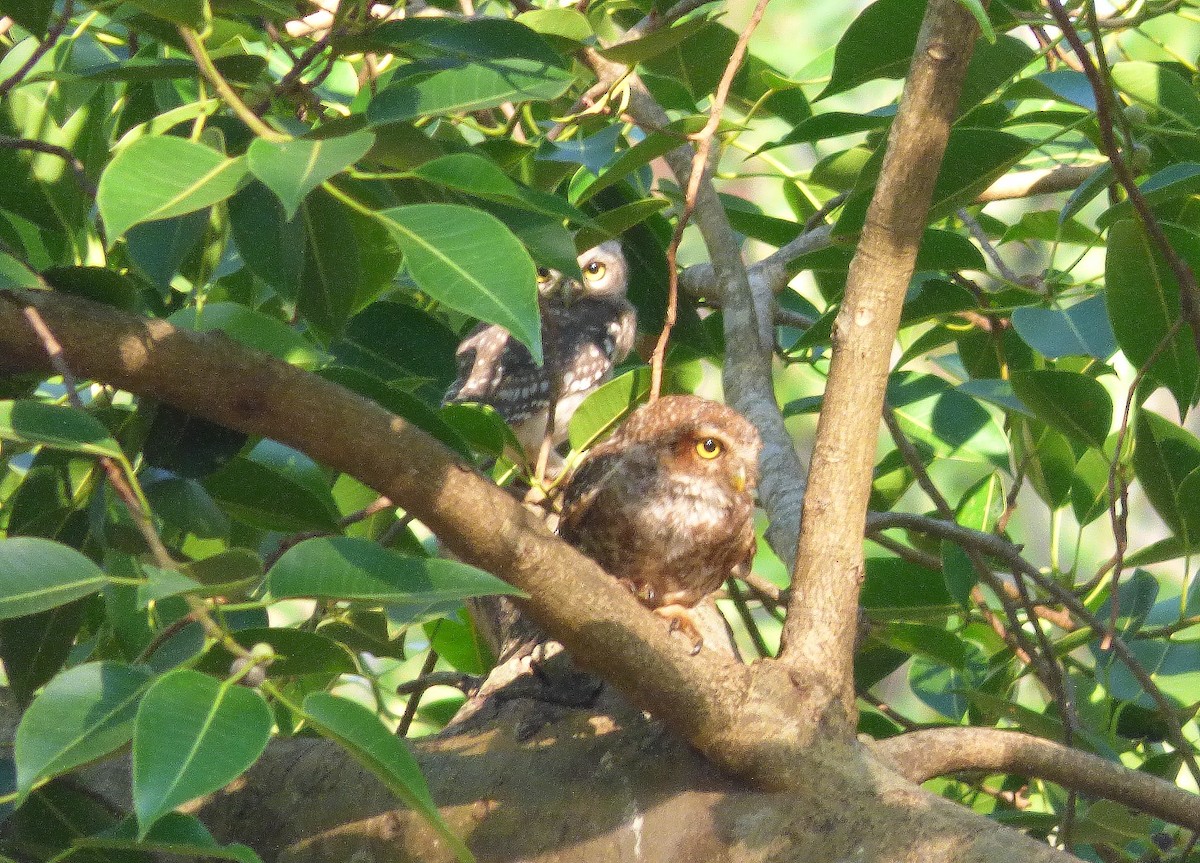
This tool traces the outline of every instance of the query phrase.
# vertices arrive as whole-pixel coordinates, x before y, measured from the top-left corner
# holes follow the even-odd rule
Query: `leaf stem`
[[[179,33],[196,61],[203,76],[242,121],[261,138],[276,143],[281,143],[291,140],[291,136],[277,131],[269,126],[246,105],[216,68],[198,35],[194,30],[186,27],[179,27]]]

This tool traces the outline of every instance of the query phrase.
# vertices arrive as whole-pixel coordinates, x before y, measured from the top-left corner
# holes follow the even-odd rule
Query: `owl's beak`
[[[739,465],[731,478],[732,484],[737,492],[741,493],[745,491],[747,478],[744,466]]]
[[[577,280],[565,277],[560,280],[559,288],[561,295],[561,300],[564,307],[570,307],[577,294],[582,294],[582,286]]]

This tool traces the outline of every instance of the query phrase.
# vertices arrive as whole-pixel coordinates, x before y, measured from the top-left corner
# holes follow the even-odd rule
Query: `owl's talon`
[[[703,637],[696,626],[692,613],[692,609],[684,606],[672,604],[654,609],[655,614],[665,619],[668,623],[668,631],[673,634],[677,632],[691,640],[692,644],[689,655],[696,656],[702,648],[704,643]]]

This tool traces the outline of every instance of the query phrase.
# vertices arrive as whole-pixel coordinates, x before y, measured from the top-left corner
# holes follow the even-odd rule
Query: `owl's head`
[[[540,304],[552,303],[565,306],[586,297],[624,297],[628,286],[628,267],[619,242],[615,240],[609,240],[581,254],[577,259],[582,276],[582,280],[566,276],[558,271],[540,266],[537,271],[537,286]]]
[[[762,445],[757,428],[739,413],[721,403],[690,395],[673,395],[664,397],[635,411],[615,434],[629,444],[649,446],[656,451],[660,462],[676,477],[694,478],[701,477],[714,481],[738,494],[753,494],[758,482],[758,460]]]

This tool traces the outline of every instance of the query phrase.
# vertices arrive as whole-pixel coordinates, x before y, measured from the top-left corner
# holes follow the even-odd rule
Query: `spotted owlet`
[[[732,575],[748,570],[755,550],[753,493],[756,488],[761,441],[756,429],[744,416],[721,404],[694,396],[666,396],[635,411],[609,438],[592,449],[577,468],[564,489],[559,534],[628,586],[642,602],[693,638],[693,653],[703,644],[690,616],[690,609]]]
[[[555,446],[566,439],[569,419],[586,396],[611,377],[614,366],[629,355],[636,332],[636,312],[626,298],[629,271],[619,243],[613,239],[585,252],[577,258],[583,277],[582,282],[545,268],[538,271],[538,295],[545,363],[538,367],[527,348],[498,325],[479,324],[458,347],[458,374],[443,402],[477,402],[493,406],[513,429],[528,459],[536,455],[545,436],[551,399],[555,400],[553,439]]]

